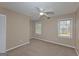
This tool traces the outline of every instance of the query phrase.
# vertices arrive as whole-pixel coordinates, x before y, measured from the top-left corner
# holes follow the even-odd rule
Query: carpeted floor
[[[32,39],[30,43],[31,44],[25,45],[16,49],[12,50],[6,53],[8,54],[5,55],[12,56],[77,56],[77,55],[74,49],[66,47],[63,46],[50,43],[39,40],[35,39]]]

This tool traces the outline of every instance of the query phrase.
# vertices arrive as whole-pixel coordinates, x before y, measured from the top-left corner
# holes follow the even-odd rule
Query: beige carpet
[[[77,56],[77,55],[74,49],[62,46],[50,43],[39,40],[35,39],[32,39],[30,44],[22,46],[23,47],[18,48],[8,52],[7,53],[8,56]]]

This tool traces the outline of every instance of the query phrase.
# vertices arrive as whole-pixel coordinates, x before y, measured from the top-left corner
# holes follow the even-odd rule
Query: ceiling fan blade
[[[43,13],[50,14],[54,14],[54,12],[50,11],[49,12],[45,12]]]
[[[37,11],[40,12],[41,12],[40,8],[36,7]]]
[[[36,7],[36,9],[40,12],[44,12],[46,10],[41,8]]]

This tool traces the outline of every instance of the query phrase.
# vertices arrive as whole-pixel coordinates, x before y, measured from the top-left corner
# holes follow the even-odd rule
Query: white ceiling
[[[2,2],[4,3],[0,2],[0,6],[4,6],[4,7],[12,10],[17,12],[22,13],[26,15],[32,16],[33,21],[34,20],[37,20],[39,18],[39,14],[35,7],[37,7],[45,9],[48,11],[54,11],[55,14],[51,16],[64,15],[62,14],[74,13],[77,9],[79,7],[79,3],[77,2]]]

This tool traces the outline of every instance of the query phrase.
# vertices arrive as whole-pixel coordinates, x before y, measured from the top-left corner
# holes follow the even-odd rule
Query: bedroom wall
[[[6,15],[6,17],[7,23],[6,21],[7,25],[7,29],[6,38],[7,36],[6,41],[6,50],[7,50],[16,46],[26,43],[28,43],[30,38],[30,17],[28,16],[23,15],[14,11],[12,11],[2,7],[0,7],[0,14]]]
[[[32,24],[32,30],[33,28],[32,33],[33,34],[32,37],[38,39],[49,42],[54,43],[60,44],[71,47],[75,47],[75,29],[73,28],[73,32],[72,30],[73,34],[72,39],[66,38],[62,38],[58,37],[58,21],[61,19],[68,18],[72,18],[74,22],[75,20],[75,14],[73,12],[72,14],[62,15],[58,16],[54,16],[50,19],[47,19],[44,17],[39,20],[40,21],[36,20],[38,21],[33,21]],[[37,35],[35,32],[35,26],[34,28],[35,22],[40,22],[42,23],[42,34],[41,35]],[[73,24],[73,26],[74,28],[75,24]]]
[[[76,49],[78,56],[79,54],[79,7],[78,10],[76,12]]]

